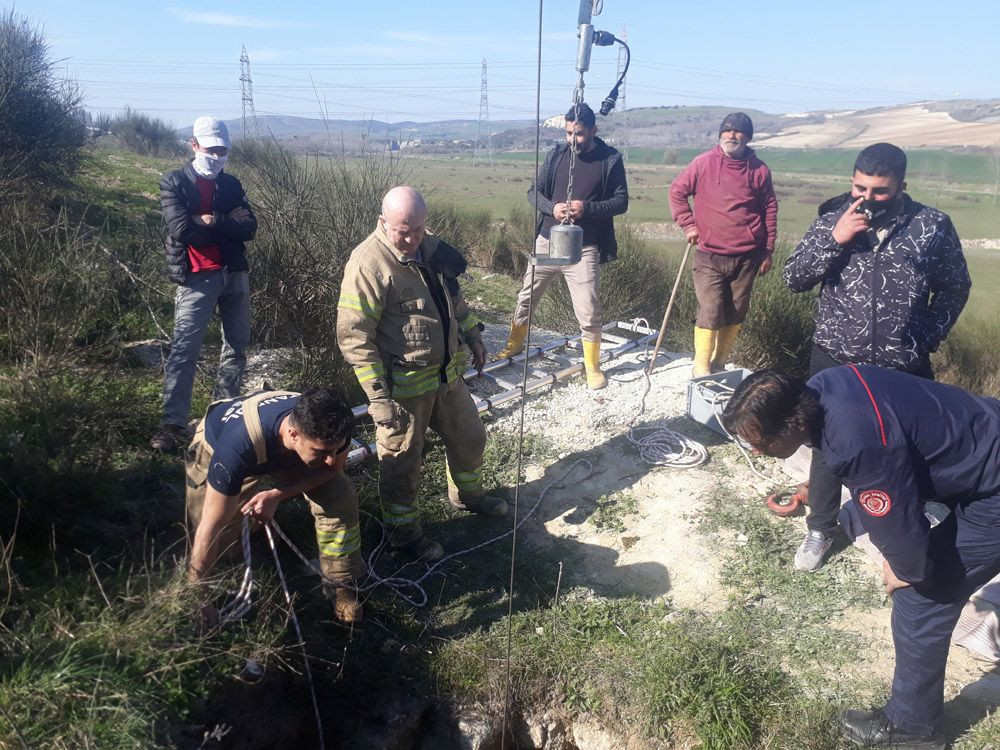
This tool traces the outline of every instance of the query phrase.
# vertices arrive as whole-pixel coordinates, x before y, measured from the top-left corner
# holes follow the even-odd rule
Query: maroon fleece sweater
[[[721,147],[717,146],[695,158],[678,176],[669,188],[669,202],[673,219],[684,230],[694,227],[698,229],[700,249],[724,255],[738,255],[763,247],[769,256],[774,250],[777,221],[777,202],[769,169],[749,147],[743,160],[726,157]],[[693,211],[688,199],[694,195]]]

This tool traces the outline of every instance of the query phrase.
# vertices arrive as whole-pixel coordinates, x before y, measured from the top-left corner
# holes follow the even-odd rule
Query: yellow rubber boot
[[[506,346],[497,354],[496,358],[501,359],[508,358],[520,353],[523,349],[528,330],[527,325],[522,325],[511,323],[509,337]]]
[[[694,330],[694,345],[695,349],[692,370],[692,377],[698,377],[711,374],[711,361],[715,348],[718,331],[710,329],[702,328],[696,326]]]
[[[741,324],[734,324],[722,328],[718,331],[713,353],[711,358],[710,367],[712,373],[720,372],[724,370],[732,349],[734,343],[741,328]]]
[[[600,368],[601,341],[590,341],[582,340],[583,356],[588,386],[593,390],[603,389],[607,384],[607,380]]]

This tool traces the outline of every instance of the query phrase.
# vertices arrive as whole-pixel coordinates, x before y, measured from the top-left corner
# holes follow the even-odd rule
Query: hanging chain
[[[574,104],[574,116],[572,141],[570,145],[570,158],[567,189],[566,206],[566,213],[564,218],[561,223],[566,224],[572,223],[570,217],[570,204],[572,199],[574,175],[576,160],[576,128],[580,123],[580,103],[577,99]]]

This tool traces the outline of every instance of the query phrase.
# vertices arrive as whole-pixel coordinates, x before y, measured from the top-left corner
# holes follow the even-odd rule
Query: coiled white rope
[[[694,468],[708,462],[708,451],[703,445],[659,423],[636,427],[635,422],[645,413],[646,400],[651,388],[651,380],[647,368],[641,368],[645,385],[639,410],[633,419],[626,437],[629,442],[638,448],[640,457],[644,462],[654,465],[678,468]],[[643,319],[636,319],[631,322],[636,327],[641,321],[648,329],[648,323]]]

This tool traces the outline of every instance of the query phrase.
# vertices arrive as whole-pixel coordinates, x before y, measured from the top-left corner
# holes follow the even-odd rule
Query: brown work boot
[[[152,449],[163,453],[175,453],[181,447],[188,442],[189,436],[186,426],[171,424],[164,424],[160,428],[152,437],[150,441],[150,445]]]
[[[345,581],[345,585],[337,585],[328,582],[323,584],[323,594],[332,601],[335,619],[339,622],[346,625],[359,624],[363,619],[363,607],[358,598],[358,593],[354,587],[354,583]]]
[[[506,516],[508,512],[508,504],[504,498],[488,495],[484,495],[480,497],[468,499],[455,504],[456,507],[477,514],[494,518],[501,518]]]
[[[444,555],[444,550],[441,544],[430,538],[424,534],[414,541],[403,545],[393,546],[398,550],[413,556],[417,562],[434,562],[441,559]]]

